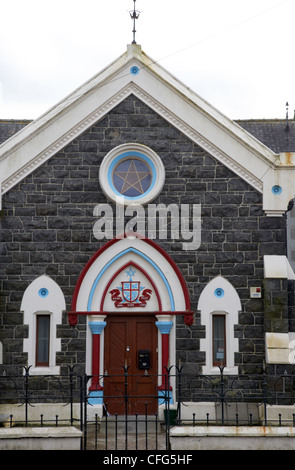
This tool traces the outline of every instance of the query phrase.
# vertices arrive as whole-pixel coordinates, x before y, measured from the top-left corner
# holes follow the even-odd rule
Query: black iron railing
[[[30,367],[25,368],[23,376],[0,376],[0,405],[15,405],[22,410],[23,419],[19,419],[11,412],[6,418],[6,426],[63,426],[68,425],[78,427],[82,432],[81,449],[169,449],[171,427],[177,425],[205,426],[219,425],[249,426],[260,425],[295,426],[295,414],[285,417],[280,411],[274,419],[273,412],[269,418],[269,410],[276,405],[295,405],[295,376],[285,373],[275,376],[264,371],[260,374],[228,376],[224,374],[224,369],[220,366],[218,375],[204,375],[186,371],[184,367],[173,366],[166,370],[165,377],[146,374],[137,377],[131,376],[128,372],[128,367],[123,367],[121,383],[117,377],[107,375],[93,378],[90,374],[77,375],[74,367],[68,367],[67,375],[57,376],[30,376]],[[56,414],[49,418],[40,413],[39,418],[33,417],[33,408],[42,403],[60,404],[63,408],[63,418]],[[101,414],[89,413],[92,407],[93,383],[97,384],[97,388],[100,392]],[[143,378],[153,384],[148,395],[140,394]],[[112,381],[114,385],[111,395],[102,394],[102,387],[108,381]],[[198,403],[202,405],[203,414],[198,413]],[[188,410],[193,402],[193,412],[188,416]]]

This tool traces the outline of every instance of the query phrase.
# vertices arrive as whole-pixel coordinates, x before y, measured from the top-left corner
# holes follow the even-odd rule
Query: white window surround
[[[224,373],[230,375],[234,375],[238,373],[238,368],[234,363],[234,358],[235,352],[238,352],[238,339],[234,337],[234,325],[238,323],[238,314],[241,309],[241,303],[238,294],[232,285],[225,279],[220,275],[210,281],[201,293],[198,305],[198,309],[201,315],[201,324],[205,326],[205,338],[200,339],[200,350],[206,352],[206,364],[203,368],[203,374],[220,374],[220,367],[213,367],[212,354],[212,315],[222,314],[226,316],[226,361],[227,365],[224,369]],[[216,295],[217,289],[220,289],[221,295]]]
[[[56,365],[56,352],[61,350],[61,340],[56,337],[56,330],[57,324],[62,324],[62,313],[66,308],[64,296],[60,288],[50,277],[43,275],[34,280],[27,288],[22,299],[21,309],[24,313],[24,324],[28,326],[28,338],[24,339],[24,352],[28,353],[27,365],[30,366],[30,375],[58,375],[60,371],[60,367]],[[37,315],[47,315],[50,314],[50,334],[49,357],[49,367],[36,367],[36,337]]]
[[[155,199],[160,193],[163,187],[165,180],[165,169],[161,159],[152,149],[144,145],[135,143],[126,143],[118,146],[112,149],[104,158],[101,164],[99,174],[99,180],[101,188],[105,195],[112,201],[122,205],[144,205]],[[112,167],[117,163],[127,157],[129,158],[133,156],[146,162],[150,166],[153,177],[153,181],[151,187],[139,197],[125,197],[118,193],[114,188],[111,181],[112,171]]]

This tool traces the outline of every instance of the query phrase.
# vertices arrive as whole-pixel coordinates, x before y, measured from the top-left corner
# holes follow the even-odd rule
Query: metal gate
[[[123,367],[125,374],[113,376],[104,376],[103,381],[112,381],[115,386],[111,389],[117,392],[113,395],[104,395],[102,406],[102,416],[95,415],[93,419],[88,418],[94,389],[89,390],[89,384],[94,376],[85,376],[82,388],[82,397],[81,404],[84,408],[81,412],[81,429],[83,434],[81,446],[82,450],[169,450],[170,434],[170,428],[173,423],[171,415],[168,376],[167,377],[167,386],[160,390],[158,386],[158,376],[146,375],[132,375],[128,373],[128,367]],[[139,393],[142,379],[154,382],[153,392],[145,396]],[[144,404],[141,414],[133,413],[130,404],[137,400]],[[109,413],[108,402],[113,402],[115,399],[118,406],[119,413]],[[149,411],[155,409],[154,402],[161,405],[161,415]]]

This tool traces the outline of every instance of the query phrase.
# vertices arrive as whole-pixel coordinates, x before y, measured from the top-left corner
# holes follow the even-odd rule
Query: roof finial
[[[131,19],[133,19],[133,39],[132,44],[136,44],[135,37],[136,30],[135,27],[135,23],[138,18],[139,18],[140,12],[136,10],[135,6],[136,2],[136,0],[133,0],[134,4],[134,8],[132,12],[131,10],[130,13]]]
[[[289,132],[290,128],[289,130],[289,112],[288,114],[289,108],[289,104],[290,103],[286,102],[286,124],[285,131],[288,132]]]

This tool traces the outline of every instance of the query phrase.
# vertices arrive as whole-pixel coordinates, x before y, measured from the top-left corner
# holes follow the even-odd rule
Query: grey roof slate
[[[286,120],[240,120],[235,122],[238,124],[249,133],[260,141],[276,153],[287,152],[295,152],[295,120],[288,120],[288,124]]]
[[[0,120],[0,144],[7,140],[15,134],[24,127],[32,121],[29,120]]]

